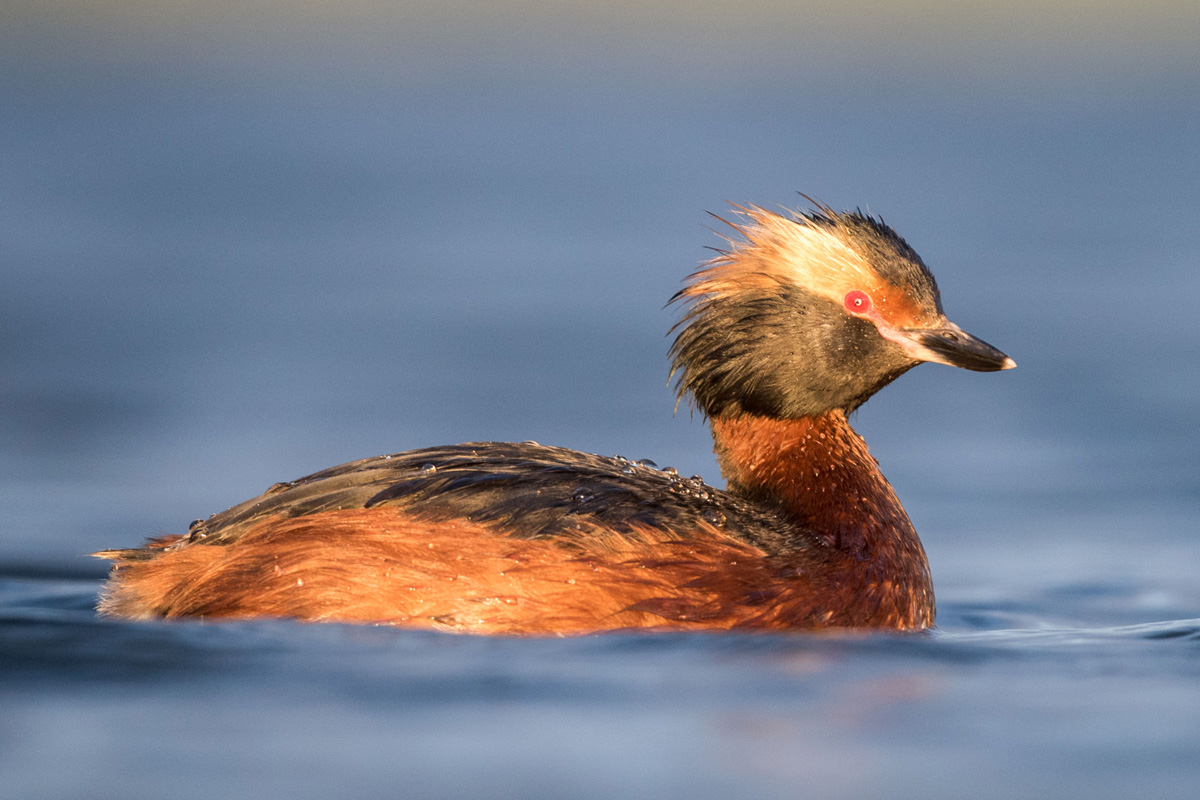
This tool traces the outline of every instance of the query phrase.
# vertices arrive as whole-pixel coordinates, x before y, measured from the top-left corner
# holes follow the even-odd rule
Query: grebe
[[[474,443],[418,450],[356,461],[271,487],[264,494],[135,549],[107,550],[94,555],[116,562],[98,609],[115,617],[287,617],[310,621],[350,621],[478,633],[574,634],[616,629],[806,629],[836,627],[912,630],[934,625],[935,601],[926,555],[908,516],[847,416],[886,384],[924,360],[985,372],[1015,367],[1013,359],[947,321],[934,278],[915,251],[886,224],[860,212],[837,212],[810,199],[814,209],[777,214],[758,207],[735,207],[729,247],[690,276],[673,299],[685,307],[670,354],[679,397],[689,397],[710,422],[725,491],[640,463],[529,443]]]

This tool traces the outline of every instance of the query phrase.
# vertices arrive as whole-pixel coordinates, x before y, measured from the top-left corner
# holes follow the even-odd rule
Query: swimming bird
[[[680,399],[689,399],[710,424],[725,490],[650,464],[537,444],[482,442],[422,449],[355,461],[271,487],[263,494],[140,547],[95,553],[115,563],[99,604],[101,614],[133,619],[188,617],[286,617],[309,621],[360,622],[477,633],[576,634],[619,629],[923,629],[935,624],[935,600],[926,554],[903,506],[846,417],[882,387],[923,361],[988,372],[1015,367],[1013,359],[947,320],[934,277],[915,251],[883,221],[859,212],[839,212],[812,200],[812,208],[776,213],[757,206],[733,206],[727,247],[688,278],[671,302],[683,309],[669,353]]]

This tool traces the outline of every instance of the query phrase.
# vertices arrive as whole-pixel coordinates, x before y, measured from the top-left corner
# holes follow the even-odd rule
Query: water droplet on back
[[[717,527],[724,527],[726,523],[726,517],[724,513],[715,509],[708,509],[703,512],[702,517],[705,522]]]
[[[573,496],[574,501],[581,504],[589,502],[595,499],[595,493],[586,487],[579,487],[574,491]]]
[[[426,463],[419,466],[419,471],[423,473],[431,473],[436,471],[436,465],[430,463]]]
[[[657,463],[650,459],[646,458],[647,459],[639,459],[636,463],[642,466],[648,467],[653,469],[657,469],[658,467]]]

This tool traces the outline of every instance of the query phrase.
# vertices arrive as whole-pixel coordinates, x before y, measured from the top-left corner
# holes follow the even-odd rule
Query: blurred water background
[[[1193,299],[1200,293],[1200,9],[1192,0],[1017,2],[563,2],[182,2],[7,0],[0,16],[0,798],[416,797],[1184,797],[1200,779],[1199,333]],[[447,442],[526,439],[669,464],[719,484],[705,424],[674,405],[667,378],[668,297],[718,240],[707,228],[728,202],[802,206],[796,191],[884,216],[936,273],[950,318],[1014,356],[1020,369],[991,376],[923,365],[877,396],[854,418],[922,533],[938,590],[940,631],[930,636],[626,636],[530,641],[286,623],[130,624],[98,620],[92,609],[104,567],[83,554],[170,531],[312,470],[364,456]]]

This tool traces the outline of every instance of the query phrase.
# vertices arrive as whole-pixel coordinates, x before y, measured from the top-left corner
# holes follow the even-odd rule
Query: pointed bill
[[[885,338],[898,344],[912,357],[921,361],[934,362],[977,371],[996,371],[1014,368],[1017,363],[1001,351],[980,339],[964,331],[953,323],[943,318],[942,324],[931,328],[893,328],[880,326],[880,332]]]

